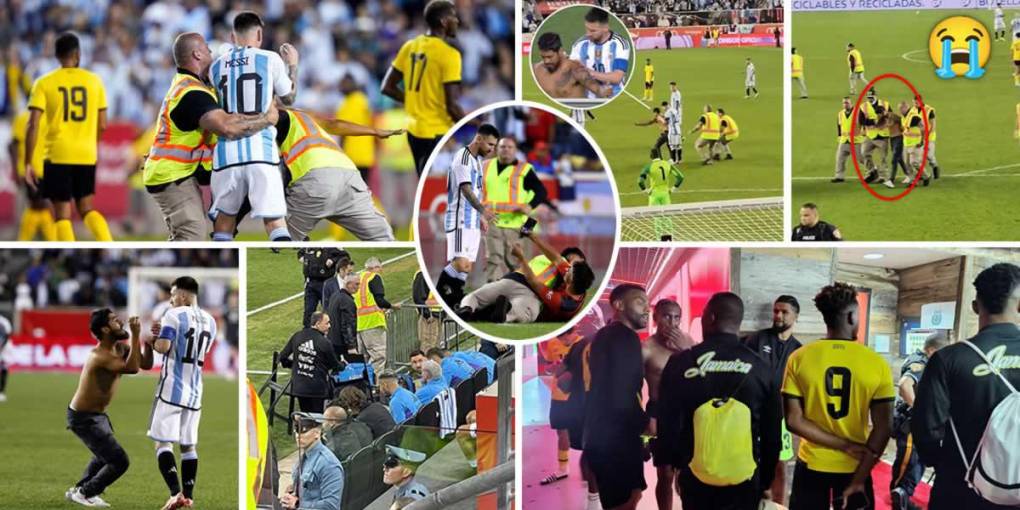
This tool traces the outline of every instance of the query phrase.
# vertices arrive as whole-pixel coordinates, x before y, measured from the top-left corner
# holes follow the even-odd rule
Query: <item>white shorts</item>
[[[682,136],[678,133],[676,134],[667,134],[667,140],[668,144],[671,149],[676,149],[680,147],[682,140]]]
[[[1005,19],[995,19],[994,22],[994,29],[995,31],[999,31],[1006,30],[1006,24],[1004,20]]]
[[[154,441],[176,443],[186,446],[192,446],[197,444],[198,433],[201,410],[192,410],[166,403],[157,397],[154,403],[148,432],[147,436]]]
[[[476,260],[481,239],[481,229],[465,229],[460,228],[446,233],[447,239],[447,260],[451,261],[455,258],[461,257],[467,259],[472,262]]]
[[[756,79],[751,79],[753,80],[745,80],[745,87],[756,87]]]
[[[251,216],[255,218],[283,218],[287,213],[282,177],[278,166],[266,163],[252,163],[243,165],[232,166],[213,172],[211,178],[211,187],[213,199],[212,213],[221,212],[231,215],[238,213],[245,198],[249,199],[252,207]]]

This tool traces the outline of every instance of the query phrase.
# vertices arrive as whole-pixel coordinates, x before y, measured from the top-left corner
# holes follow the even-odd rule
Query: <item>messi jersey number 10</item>
[[[182,363],[196,364],[200,367],[204,365],[203,346],[207,347],[211,337],[210,331],[203,331],[199,334],[197,346],[195,344],[195,328],[189,328],[185,336],[187,342],[184,355],[181,359]]]
[[[221,76],[217,87],[220,92],[220,103],[228,113],[255,114],[262,114],[263,94],[264,87],[262,75],[252,72],[239,74],[234,80],[233,87],[235,94],[235,100],[233,105],[227,104],[230,96],[228,86],[229,77],[225,74]]]

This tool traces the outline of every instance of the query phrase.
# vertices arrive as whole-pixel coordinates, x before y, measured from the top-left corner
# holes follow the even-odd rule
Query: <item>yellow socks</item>
[[[96,241],[113,241],[109,228],[105,219],[98,211],[92,210],[83,217],[83,221],[94,237]]]
[[[55,227],[54,220],[50,211],[46,209],[33,209],[29,208],[24,213],[22,217],[18,237],[18,241],[30,241],[35,239],[37,233],[41,233],[44,240],[49,241],[56,241],[57,237]]]
[[[59,220],[55,222],[55,227],[58,241],[74,241],[75,239],[73,228],[70,220]]]

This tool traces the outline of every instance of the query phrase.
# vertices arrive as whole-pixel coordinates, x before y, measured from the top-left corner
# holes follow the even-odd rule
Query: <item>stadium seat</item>
[[[475,385],[473,376],[472,379],[461,381],[455,388],[455,395],[457,410],[456,425],[459,426],[466,423],[466,417],[468,412],[474,409],[475,395],[473,390]],[[484,372],[478,372],[474,375],[481,373],[484,377]]]
[[[349,510],[362,510],[379,496],[374,493],[375,477],[381,480],[382,474],[381,462],[377,470],[374,461],[376,449],[369,445],[356,452],[344,465],[345,469],[345,477],[341,508]]]
[[[389,445],[391,446],[395,446],[399,445],[404,430],[399,426],[385,433],[373,441],[372,446],[381,450],[385,450],[385,446]]]
[[[485,389],[488,385],[488,374],[486,368],[482,368],[474,374],[471,380],[472,382],[472,390],[471,388],[472,402],[471,409],[474,409],[474,395],[476,395]]]
[[[438,401],[434,400],[422,406],[413,419],[413,425],[421,427],[426,427],[436,429],[440,426],[439,409]]]

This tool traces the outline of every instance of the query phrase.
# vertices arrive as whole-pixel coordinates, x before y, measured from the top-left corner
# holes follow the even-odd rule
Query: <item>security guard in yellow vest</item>
[[[299,110],[287,110],[280,113],[276,128],[277,132],[276,141],[280,148],[281,159],[287,168],[284,174],[287,209],[286,224],[292,240],[305,240],[320,220],[327,220],[343,227],[363,241],[394,241],[394,235],[386,217],[373,206],[372,194],[353,161],[344,153],[330,135],[349,137],[370,136],[384,139],[404,132],[401,130],[384,130],[340,120],[316,116]]]
[[[857,112],[858,117],[855,131],[851,133],[854,113],[851,98],[847,96],[842,99],[842,109],[837,111],[837,144],[835,174],[831,182],[836,183],[844,182],[847,163],[851,158],[851,137],[856,148],[859,152],[865,138],[861,133],[863,120],[866,115],[863,105]]]
[[[365,263],[365,269],[359,275],[360,279],[358,289],[354,295],[354,299],[357,307],[357,331],[359,347],[363,355],[367,356],[373,367],[375,374],[380,374],[385,367],[387,342],[387,329],[385,311],[389,309],[398,310],[402,306],[398,303],[391,303],[386,300],[382,274],[382,265],[378,257],[371,257]]]
[[[928,149],[927,162],[932,171],[934,179],[939,179],[940,175],[940,169],[935,155],[936,147],[936,138],[937,133],[936,126],[937,122],[935,108],[928,103],[923,104],[924,114],[927,118],[929,133],[927,144]],[[919,112],[922,104],[919,98],[915,97],[913,109]]]
[[[868,170],[865,182],[869,183],[877,181],[888,188],[896,187],[890,179],[890,170],[886,164],[890,136],[889,121],[891,110],[888,101],[877,98],[874,87],[868,90],[866,101],[861,104],[865,114],[865,137],[861,154]]]
[[[719,160],[724,154],[726,160],[732,160],[733,156],[729,144],[733,141],[739,138],[740,133],[738,125],[733,117],[725,113],[724,109],[718,107],[717,112],[720,119],[720,138],[715,150],[714,159]]]
[[[513,138],[503,137],[496,145],[497,158],[483,161],[484,183],[483,203],[496,213],[496,221],[485,233],[486,262],[485,271],[487,282],[495,281],[516,267],[510,253],[513,243],[520,239],[519,232],[528,220],[531,211],[539,205],[548,201],[547,191],[529,162],[517,160],[517,143]]]
[[[249,136],[275,123],[278,119],[278,111],[272,107],[267,114],[255,115],[229,114],[218,105],[214,89],[200,78],[206,75],[213,59],[207,43],[199,33],[191,32],[178,35],[174,44],[174,55],[177,71],[160,109],[153,144],[143,165],[143,182],[161,209],[169,229],[169,241],[206,241],[209,227],[199,185],[209,182],[209,174],[199,168],[204,165],[207,170],[216,137],[235,138]]]
[[[853,44],[849,43],[847,46],[847,61],[849,69],[849,77],[850,91],[851,95],[856,95],[856,85],[859,80],[863,86],[867,86],[867,80],[864,74],[865,69],[863,59],[859,50],[857,50]]]
[[[712,154],[716,144],[719,140],[721,136],[721,120],[719,116],[710,105],[705,105],[703,113],[699,118],[699,123],[689,131],[689,135],[700,130],[700,135],[695,144],[695,148],[698,152],[702,159],[702,164],[707,165],[712,164]]]
[[[899,109],[902,116],[901,125],[903,133],[903,141],[904,149],[903,160],[910,173],[909,177],[914,177],[921,166],[924,157],[923,152],[924,145],[923,136],[923,121],[920,113],[905,101],[900,103]],[[930,183],[931,173],[926,164],[921,177],[923,185],[927,187]]]
[[[247,508],[254,508],[258,505],[267,505],[271,506],[275,498],[272,492],[272,473],[276,466],[271,454],[268,424],[264,408],[252,383],[247,379],[247,388],[246,415],[247,445],[246,452]]]
[[[439,341],[443,310],[435,295],[429,287],[425,277],[421,271],[417,271],[414,276],[412,286],[412,299],[418,307],[418,336],[420,344],[419,349],[424,352],[432,348],[440,346]]]
[[[798,55],[795,47],[791,49],[791,78],[798,83],[801,92],[800,99],[808,99],[808,94],[804,74],[804,63],[803,56]]]

